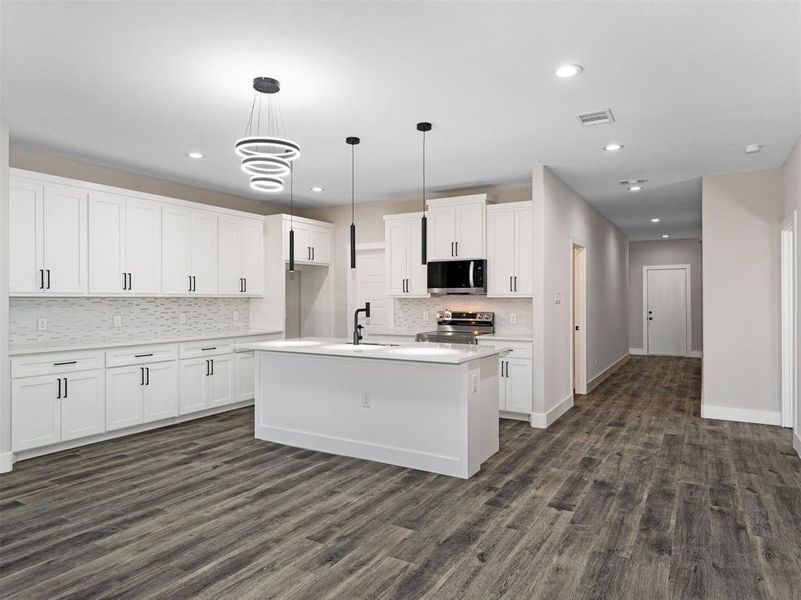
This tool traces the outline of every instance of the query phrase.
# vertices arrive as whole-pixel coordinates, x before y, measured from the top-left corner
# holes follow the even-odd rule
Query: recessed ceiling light
[[[760,151],[762,147],[760,144],[753,144],[749,145],[744,146],[744,152],[747,154],[754,154],[760,152]]]
[[[186,156],[193,159],[200,159],[205,158],[203,154],[199,152],[193,151],[194,152],[190,152],[186,153]]]
[[[609,152],[613,152],[621,150],[623,147],[623,145],[614,143],[605,145],[604,150]]]
[[[576,64],[566,64],[559,67],[556,71],[556,76],[560,78],[570,78],[579,75],[583,70],[583,66]]]
[[[668,234],[663,234],[661,237],[664,239],[666,239],[670,237]]]
[[[639,185],[629,186],[628,190],[632,192],[638,192],[642,190],[643,189],[642,186]]]
[[[660,222],[660,218],[652,218],[651,221],[653,223],[658,223]]]
[[[324,188],[319,186],[314,186],[310,188],[311,191],[316,192],[320,192],[324,191]]]

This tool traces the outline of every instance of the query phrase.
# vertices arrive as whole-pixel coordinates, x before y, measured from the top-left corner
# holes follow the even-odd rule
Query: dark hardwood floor
[[[791,447],[790,431],[774,427],[699,419],[700,360],[634,357],[591,395],[578,399],[575,407],[548,430],[535,430],[520,422],[502,421],[500,451],[469,481],[255,441],[250,409],[18,463],[14,471],[0,478],[0,594],[4,598],[178,598],[293,599],[458,598],[564,599],[582,598],[682,599],[801,598],[801,461]]]

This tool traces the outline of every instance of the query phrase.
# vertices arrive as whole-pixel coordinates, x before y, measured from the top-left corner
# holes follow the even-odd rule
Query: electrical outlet
[[[236,310],[234,310],[232,314],[232,318],[234,322],[237,322],[239,319],[239,312]]]
[[[553,300],[554,304],[561,304],[561,295],[559,292],[555,292]]]
[[[512,312],[511,314],[510,312],[510,323],[512,324],[516,324],[517,322],[517,314],[516,312]]]
[[[473,393],[478,392],[479,384],[479,378],[478,374],[472,374],[471,379],[471,389]]]
[[[361,401],[362,407],[366,408],[370,408],[371,406],[371,396],[370,392],[362,392]]]
[[[37,330],[39,331],[43,331],[47,330],[48,325],[48,321],[47,318],[46,318],[41,317],[37,319]]]
[[[179,316],[179,325],[185,325],[186,323],[186,317],[185,313],[180,313]]]
[[[113,326],[116,327],[121,327],[122,325],[122,321],[121,316],[117,315],[116,314],[113,318]]]

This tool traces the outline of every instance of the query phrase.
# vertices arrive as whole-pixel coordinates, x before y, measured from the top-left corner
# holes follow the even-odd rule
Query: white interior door
[[[798,312],[797,300],[796,265],[796,218],[794,214],[781,230],[781,378],[782,411],[781,426],[786,427],[793,427],[798,391],[797,373],[799,369],[799,361],[796,355],[798,344],[796,337],[798,329],[796,321]]]
[[[389,318],[389,300],[387,296],[385,282],[386,273],[384,268],[385,262],[384,250],[357,251],[356,261],[355,298],[356,307],[363,307],[366,302],[370,302],[371,316],[364,320],[365,331],[386,329],[390,327]]]
[[[575,393],[582,394],[587,394],[586,328],[586,262],[585,247],[574,245],[572,249],[572,280],[571,317],[573,349],[572,359],[573,367],[573,388]]]
[[[687,271],[682,268],[668,268],[664,269],[647,269],[647,303],[646,307],[647,345],[649,355],[686,356],[688,352],[687,325]]]

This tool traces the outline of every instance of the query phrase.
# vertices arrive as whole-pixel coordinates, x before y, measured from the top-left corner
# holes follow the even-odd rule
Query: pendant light
[[[355,145],[360,144],[360,138],[351,136],[346,138],[345,142],[351,146],[351,161],[352,165],[351,172],[352,177],[351,188],[351,194],[352,222],[350,226],[350,269],[356,269],[356,251],[355,206]]]
[[[280,90],[280,84],[276,79],[265,77],[256,77],[253,81],[254,94],[250,114],[245,131],[245,136],[235,143],[235,152],[242,158],[241,169],[250,176],[250,187],[255,190],[270,193],[276,193],[284,190],[283,178],[290,173],[292,162],[300,156],[300,146],[286,137],[285,128],[277,95]],[[262,115],[266,112],[263,127]],[[266,98],[263,109],[262,97]]]
[[[294,165],[290,165],[290,219],[289,242],[289,272],[295,272],[294,249],[294,237],[293,220],[294,216],[293,203],[294,173]]]
[[[432,124],[428,122],[419,122],[416,127],[418,131],[422,132],[423,136],[422,143],[422,209],[421,232],[421,265],[427,265],[427,229],[426,206],[426,188],[425,179],[426,173],[425,168],[426,164],[425,160],[426,138],[426,133],[432,129]]]

